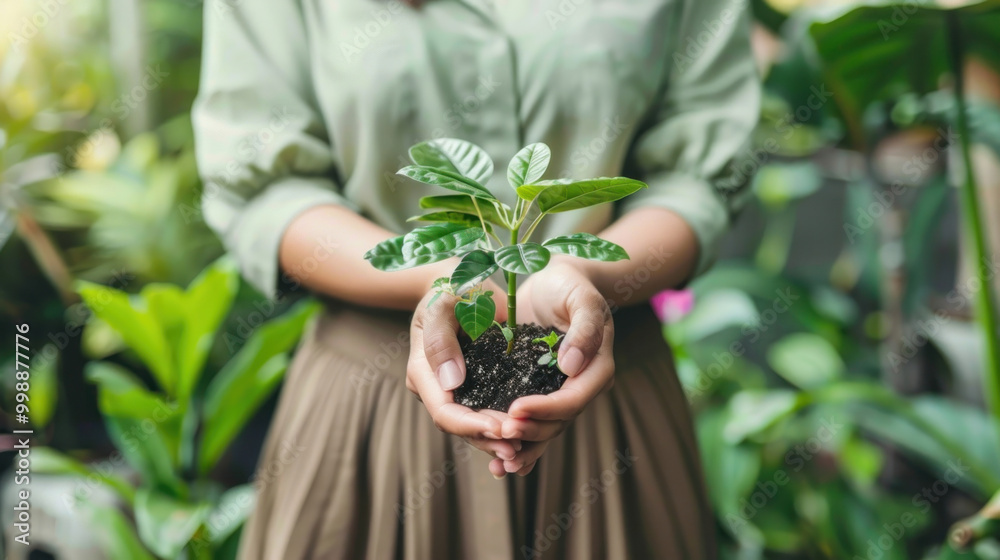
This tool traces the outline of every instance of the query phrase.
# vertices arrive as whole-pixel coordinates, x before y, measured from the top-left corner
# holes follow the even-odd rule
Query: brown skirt
[[[308,331],[288,373],[257,472],[258,503],[243,532],[239,557],[244,560],[355,559],[459,560],[514,559],[715,559],[714,524],[706,496],[690,412],[657,320],[646,305],[616,312],[616,381],[612,389],[595,399],[565,432],[553,441],[530,475],[494,480],[487,468],[490,457],[458,438],[438,431],[421,403],[404,387],[409,336],[409,314],[331,305]]]

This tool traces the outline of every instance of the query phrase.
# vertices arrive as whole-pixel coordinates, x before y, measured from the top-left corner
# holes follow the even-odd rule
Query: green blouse
[[[201,89],[193,113],[199,169],[206,185],[202,201],[204,217],[236,258],[247,280],[268,295],[275,295],[279,277],[277,252],[283,231],[296,215],[316,205],[341,204],[398,233],[414,228],[406,218],[419,212],[418,198],[443,191],[395,175],[412,144],[429,138],[457,137],[483,146],[502,170],[520,147],[541,140],[553,149],[547,178],[627,175],[647,182],[651,187],[617,203],[552,216],[539,233],[545,236],[581,231],[597,232],[619,215],[637,207],[656,206],[673,210],[691,225],[700,243],[699,274],[713,262],[717,243],[740,204],[745,186],[735,161],[747,154],[747,142],[758,117],[760,86],[749,43],[749,17],[746,0],[427,0],[416,10],[396,0],[207,0]],[[515,194],[505,183],[505,174],[498,171],[489,186],[504,202],[513,205]]]

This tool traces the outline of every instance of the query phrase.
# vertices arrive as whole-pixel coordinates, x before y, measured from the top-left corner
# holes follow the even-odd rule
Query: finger
[[[582,372],[596,356],[604,343],[606,335],[613,335],[613,329],[610,325],[610,311],[605,300],[593,286],[582,284],[572,290],[566,302],[570,320],[569,328],[559,350],[558,359],[559,369],[568,376],[572,377]]]
[[[437,427],[443,431],[465,437],[486,437],[499,440],[502,422],[493,417],[479,413],[454,402],[452,393],[442,390],[438,381],[428,366],[420,351],[411,353],[407,374]],[[418,336],[415,343],[419,343]]]
[[[501,424],[495,419],[453,402],[446,402],[434,408],[425,401],[435,424],[439,429],[445,432],[469,438],[479,437],[500,440]]]
[[[457,336],[459,325],[454,313],[455,297],[444,293],[432,306],[424,311],[422,339],[425,358],[431,369],[436,375],[442,389],[449,392],[463,384],[465,377],[465,362]]]
[[[500,459],[494,458],[489,464],[488,468],[494,478],[499,479],[503,479],[506,474],[506,470],[504,468],[504,461]]]
[[[537,463],[537,460],[524,467],[515,473],[520,476],[525,476],[529,474],[534,468]]]
[[[501,422],[501,425],[510,420],[509,415],[505,412],[488,409],[483,409],[478,412],[494,418]],[[502,438],[509,441],[510,440],[516,451],[520,451],[522,444],[519,438]],[[503,437],[501,432],[501,437]]]
[[[507,473],[527,474],[547,448],[549,441],[543,442],[526,442],[522,450],[511,460],[505,460],[503,463],[504,468]]]
[[[514,446],[512,441],[506,440],[496,440],[485,438],[465,438],[469,443],[481,451],[501,460],[512,460],[516,455],[517,451]],[[517,446],[520,447],[520,441]]]
[[[559,435],[567,427],[567,422],[562,420],[550,421],[544,421],[532,419],[512,418],[503,421],[501,436],[505,439],[512,439],[530,441],[542,441],[551,439]]]

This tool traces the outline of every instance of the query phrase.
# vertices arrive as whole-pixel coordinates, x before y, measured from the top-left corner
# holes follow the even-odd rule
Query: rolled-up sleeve
[[[354,208],[339,192],[330,142],[315,102],[309,70],[308,42],[299,1],[245,0],[235,5],[225,2],[206,2],[203,63],[200,90],[192,113],[199,170],[203,180],[202,210],[206,223],[220,236],[226,249],[235,257],[246,280],[270,298],[276,295],[279,274],[278,253],[281,237],[291,221],[302,212],[317,205],[337,204]]]
[[[699,242],[699,256],[694,276],[704,272],[716,259],[719,241],[742,204],[748,177],[739,177],[737,161],[749,153],[749,140],[759,117],[760,82],[750,47],[750,14],[746,4],[708,0],[689,0],[682,2],[675,45],[669,60],[670,71],[662,101],[647,128],[637,136],[631,148],[630,157],[641,177],[651,187],[623,200],[622,213],[636,208],[651,206],[667,208],[675,212],[691,226]]]

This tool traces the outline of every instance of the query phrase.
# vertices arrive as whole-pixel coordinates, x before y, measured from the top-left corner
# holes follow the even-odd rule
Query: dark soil
[[[555,365],[539,364],[538,359],[550,350],[545,342],[532,342],[533,339],[544,337],[554,330],[533,323],[518,325],[511,354],[507,354],[507,343],[500,329],[494,325],[473,342],[465,336],[461,343],[466,362],[466,379],[463,385],[454,390],[455,401],[474,410],[491,409],[506,412],[513,401],[520,397],[535,394],[548,394],[560,388],[567,377]],[[555,346],[554,352],[558,350],[562,339]]]

